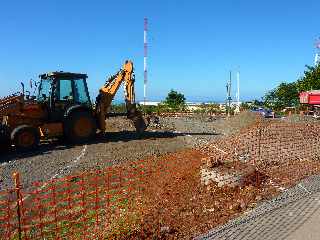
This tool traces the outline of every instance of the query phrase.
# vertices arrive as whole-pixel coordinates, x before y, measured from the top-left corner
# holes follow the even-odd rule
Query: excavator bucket
[[[127,103],[127,107],[128,113],[127,117],[132,121],[135,127],[137,132],[140,133],[144,132],[147,128],[149,124],[148,120],[143,118],[143,117],[142,113],[138,110],[137,111],[136,106],[135,104]]]
[[[137,132],[140,133],[144,132],[146,129],[148,124],[142,116],[142,114],[136,114],[135,116],[130,119],[132,120]]]

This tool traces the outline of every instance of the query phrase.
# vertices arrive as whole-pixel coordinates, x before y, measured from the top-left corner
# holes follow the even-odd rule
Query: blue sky
[[[121,66],[125,59],[132,59],[135,63],[137,100],[143,98],[143,17],[149,17],[149,69],[148,100],[158,100],[163,98],[171,88],[183,92],[188,100],[213,100],[220,101],[225,99],[225,86],[230,69],[235,70],[240,66],[241,74],[241,95],[243,99],[258,98],[281,82],[292,82],[302,75],[306,64],[312,65],[314,57],[314,41],[320,35],[319,18],[320,1],[312,0],[277,0],[262,1],[250,0],[226,0],[222,1],[208,0],[189,1],[185,0],[124,0],[120,1],[94,0],[61,0],[51,1],[36,0],[22,1],[0,1],[0,96],[4,96],[19,89],[21,81],[28,82],[30,78],[36,79],[39,74],[43,72],[59,70],[88,73],[89,77],[89,86],[92,99],[107,76],[116,72]],[[122,97],[122,90],[117,99]]]

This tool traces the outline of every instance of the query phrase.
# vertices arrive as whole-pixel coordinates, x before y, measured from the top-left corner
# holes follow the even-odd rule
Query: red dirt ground
[[[232,219],[255,207],[258,202],[274,197],[281,192],[278,186],[272,183],[276,181],[286,188],[292,186],[299,180],[307,176],[320,172],[320,163],[313,162],[312,164],[303,162],[292,162],[289,169],[288,167],[269,169],[262,174],[256,172],[253,176],[249,176],[246,182],[246,186],[240,187],[219,187],[214,183],[209,186],[202,185],[200,178],[200,167],[206,163],[202,160],[207,156],[204,153],[197,150],[189,149],[175,153],[147,160],[147,165],[152,171],[147,177],[141,195],[144,200],[142,212],[143,220],[142,229],[137,233],[131,236],[132,238],[149,239],[190,239],[206,232],[213,228],[223,224]]]
[[[208,187],[202,185],[200,179],[200,169],[203,163],[202,161],[204,154],[199,151],[190,149],[153,159],[149,159],[147,164],[153,169],[152,173],[148,176],[141,194],[144,201],[142,212],[143,218],[142,231],[131,236],[131,238],[151,239],[155,237],[158,239],[189,239],[222,224],[235,217],[249,208],[253,207],[258,200],[264,199],[276,193],[275,188],[258,187],[251,185],[242,188],[238,187],[234,188],[225,187],[221,188],[214,184]],[[153,168],[155,161],[160,168]],[[128,239],[128,235],[124,238]]]

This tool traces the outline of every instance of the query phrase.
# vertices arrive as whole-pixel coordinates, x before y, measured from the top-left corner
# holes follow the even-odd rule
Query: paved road
[[[302,225],[290,234],[288,236],[285,240],[316,240],[320,239],[320,227],[319,229],[320,223],[320,211],[318,208]]]
[[[265,240],[320,240],[320,176],[313,176],[303,181],[293,188],[286,191],[275,199],[261,204],[257,208],[241,217],[232,221],[225,225],[215,229],[204,235],[197,238],[203,240],[217,240]]]

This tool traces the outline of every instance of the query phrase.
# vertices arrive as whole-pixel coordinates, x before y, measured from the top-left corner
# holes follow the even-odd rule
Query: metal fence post
[[[262,129],[260,125],[259,129],[259,133],[258,146],[259,150],[258,148],[258,155],[259,163],[261,163],[261,145],[262,133]]]
[[[14,181],[15,188],[16,194],[17,210],[18,228],[18,234],[19,240],[23,239],[22,238],[21,216],[21,206],[22,202],[21,189],[20,178],[20,174],[18,172],[14,172],[12,176]]]
[[[256,163],[255,169],[256,175],[256,182],[257,188],[260,184],[260,181],[258,167],[259,164],[261,164],[261,144],[262,132],[262,128],[261,124],[259,124],[258,135],[258,164]]]

